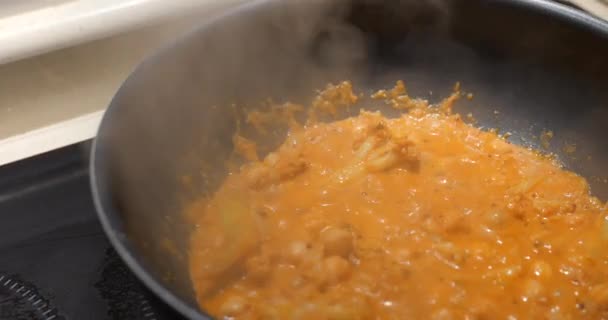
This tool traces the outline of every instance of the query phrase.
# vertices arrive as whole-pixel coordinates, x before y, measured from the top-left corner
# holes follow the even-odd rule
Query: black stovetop
[[[88,177],[88,156],[89,142],[65,148],[0,168],[0,320],[55,320],[108,319],[149,320],[182,319],[154,296],[136,279],[111,247],[97,219],[90,192]]]

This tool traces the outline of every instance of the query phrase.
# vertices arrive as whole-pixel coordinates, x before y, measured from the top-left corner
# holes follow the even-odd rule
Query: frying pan
[[[475,93],[472,101],[462,100],[457,107],[459,111],[474,114],[480,126],[508,131],[513,142],[538,148],[541,131],[550,130],[555,134],[546,151],[555,153],[566,167],[587,178],[595,195],[606,201],[608,188],[604,182],[608,171],[608,54],[608,24],[562,5],[542,0],[458,0],[402,1],[393,0],[277,1],[267,0],[250,2],[202,26],[148,57],[123,84],[105,114],[92,151],[91,183],[100,219],[107,234],[119,254],[139,278],[164,301],[190,319],[210,319],[196,304],[188,274],[188,240],[192,225],[182,213],[183,206],[193,199],[213,192],[226,174],[225,162],[232,149],[231,137],[244,112],[261,100],[270,97],[277,101],[308,102],[315,91],[329,82],[351,79],[359,92],[390,86],[398,78],[406,81],[410,94],[436,101],[448,94],[455,82],[460,81],[465,91]],[[278,144],[286,129],[277,127],[272,138],[263,142],[267,151]],[[565,146],[576,146],[576,152],[563,152]]]

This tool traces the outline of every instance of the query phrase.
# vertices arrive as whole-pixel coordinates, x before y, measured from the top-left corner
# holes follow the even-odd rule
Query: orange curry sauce
[[[591,195],[585,179],[561,168],[553,159],[506,141],[495,133],[483,131],[464,122],[450,110],[454,95],[437,106],[407,97],[401,82],[395,89],[373,95],[398,108],[409,111],[398,118],[389,119],[380,114],[362,111],[359,116],[329,123],[311,121],[290,131],[282,147],[259,161],[253,161],[232,172],[212,198],[199,201],[189,208],[199,219],[191,241],[190,266],[191,276],[201,308],[221,319],[488,319],[608,319],[608,229],[606,204]],[[328,107],[334,97],[339,105],[357,101],[348,83],[328,87],[321,105]]]

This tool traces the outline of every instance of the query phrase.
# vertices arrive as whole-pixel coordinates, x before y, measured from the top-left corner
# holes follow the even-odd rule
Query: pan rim
[[[217,16],[202,24],[195,29],[167,43],[159,49],[146,56],[132,71],[120,87],[110,102],[108,107],[104,113],[98,128],[96,136],[92,143],[89,170],[91,191],[96,212],[105,233],[114,249],[129,268],[142,283],[166,304],[188,319],[195,320],[214,320],[211,316],[199,309],[195,309],[181,299],[166,286],[156,278],[152,274],[134,254],[128,241],[119,228],[111,221],[110,216],[118,217],[119,213],[113,208],[105,207],[100,191],[102,187],[98,174],[100,170],[99,166],[100,142],[98,138],[108,125],[113,111],[117,109],[116,105],[120,99],[121,94],[134,79],[140,70],[171,49],[175,44],[179,43],[225,19],[242,14],[261,6],[272,4],[276,0],[255,0],[238,6],[223,14]]]
[[[97,131],[97,135],[92,144],[89,169],[90,179],[90,186],[97,215],[102,225],[104,231],[114,249],[129,268],[142,283],[165,303],[185,317],[194,320],[210,320],[214,318],[199,309],[196,309],[181,299],[166,286],[156,278],[135,254],[125,235],[116,224],[110,220],[117,220],[120,215],[115,209],[104,204],[101,193],[107,187],[102,184],[100,164],[100,144],[105,143],[97,138],[104,132],[107,132],[121,96],[127,89],[129,83],[133,82],[139,71],[156,60],[156,58],[171,50],[174,45],[188,39],[223,20],[238,16],[259,8],[279,3],[277,0],[255,0],[239,5],[225,13],[215,17],[191,31],[167,43],[161,48],[146,56],[132,71],[116,92],[103,116]],[[568,22],[585,28],[608,40],[608,22],[594,16],[559,3],[548,0],[489,0],[488,3],[500,3],[528,10],[545,13],[556,19],[562,19]]]

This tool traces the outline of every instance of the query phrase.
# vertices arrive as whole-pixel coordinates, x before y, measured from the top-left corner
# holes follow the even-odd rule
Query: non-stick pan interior
[[[481,126],[509,131],[514,142],[538,147],[542,131],[552,131],[554,136],[547,151],[556,153],[565,166],[588,178],[593,193],[604,200],[608,199],[607,177],[608,147],[603,135],[608,116],[606,77],[608,68],[608,25],[550,2],[517,0],[390,1],[370,0],[340,1],[254,1],[172,43],[139,66],[118,92],[103,120],[94,150],[92,183],[101,219],[108,234],[121,255],[144,282],[175,308],[192,318],[204,318],[197,310],[188,275],[188,238],[192,226],[182,213],[183,205],[194,198],[213,192],[226,173],[225,162],[232,148],[231,136],[242,111],[269,97],[277,101],[307,102],[317,89],[332,81],[352,80],[360,93],[388,86],[398,79],[404,79],[411,94],[437,101],[449,93],[455,82],[460,81],[464,91],[473,93],[474,100],[463,99],[458,107],[461,112],[474,114]],[[277,130],[277,140],[268,142],[268,148],[280,140],[281,130]]]

